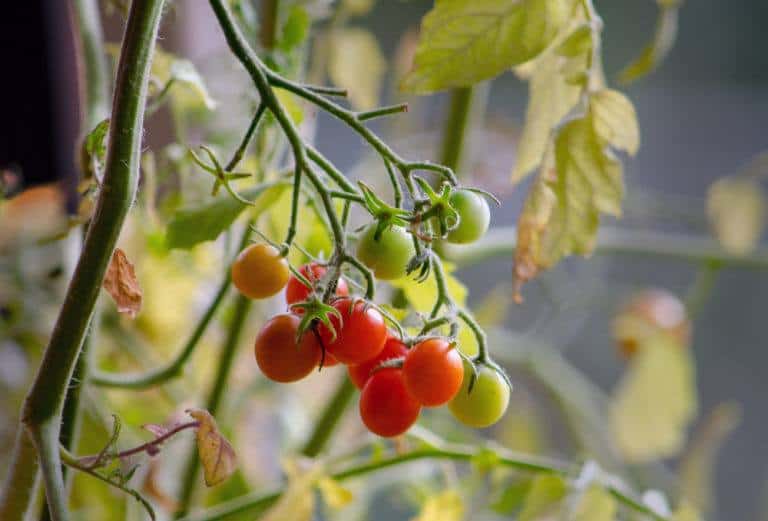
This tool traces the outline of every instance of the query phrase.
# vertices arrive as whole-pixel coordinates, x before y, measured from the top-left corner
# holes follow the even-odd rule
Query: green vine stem
[[[253,302],[245,296],[238,295],[235,300],[233,317],[222,350],[219,355],[216,375],[211,389],[207,397],[205,408],[211,415],[215,416],[219,409],[237,349],[246,320]],[[186,460],[182,474],[183,478],[179,502],[179,508],[176,514],[179,518],[188,512],[198,481],[200,463],[197,448],[192,446]]]
[[[71,3],[73,10],[73,16],[79,38],[78,53],[78,65],[80,69],[81,99],[83,103],[83,120],[81,125],[86,132],[90,132],[100,122],[109,115],[109,71],[104,50],[104,42],[98,4],[96,0],[75,0]]]
[[[22,425],[17,430],[12,456],[8,469],[8,473],[0,497],[0,518],[4,521],[21,521],[25,518],[34,494],[38,468],[36,451],[31,439]]]
[[[479,455],[490,451],[494,454],[498,465],[524,472],[553,474],[568,478],[576,478],[579,468],[548,460],[523,456],[506,450],[488,447],[472,447],[442,442],[432,447],[424,448],[348,467],[330,474],[333,479],[341,481],[369,474],[373,472],[422,460],[445,460],[461,462],[470,462]],[[182,518],[180,521],[214,521],[223,520],[239,514],[247,513],[253,516],[267,508],[280,498],[284,490],[280,489],[268,493],[247,495],[221,504],[197,515]],[[622,484],[608,483],[604,486],[618,502],[630,509],[655,521],[670,521],[667,517],[659,515],[626,490]]]
[[[467,135],[471,125],[473,101],[475,97],[475,88],[471,86],[453,89],[450,94],[450,99],[447,119],[444,127],[439,157],[439,162],[451,168],[456,172],[461,172],[467,147]]]
[[[37,450],[52,518],[56,521],[69,519],[59,451],[60,423],[64,399],[99,293],[101,284],[124,220],[135,196],[138,180],[141,136],[150,65],[164,0],[135,0],[131,5],[119,63],[106,163],[98,204],[70,285],[39,370],[25,402],[22,412],[22,422],[30,433]]]
[[[715,263],[723,267],[763,270],[768,269],[768,249],[762,248],[744,256],[725,251],[713,238],[698,237],[675,233],[642,230],[622,229],[614,227],[602,226],[599,233],[594,253],[603,254],[628,255],[635,257],[647,256],[699,263]],[[461,265],[472,264],[501,256],[510,256],[514,253],[516,245],[516,231],[514,227],[499,227],[491,230],[477,243],[465,246],[441,245],[441,253],[446,259]]]

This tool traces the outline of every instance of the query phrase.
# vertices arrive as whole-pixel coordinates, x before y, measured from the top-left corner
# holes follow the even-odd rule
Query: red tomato
[[[336,332],[336,340],[331,342],[332,335],[329,329],[321,325],[320,330],[321,337],[328,352],[340,362],[347,364],[358,364],[376,357],[383,349],[387,335],[387,329],[383,316],[375,308],[366,306],[364,301],[357,301],[352,309],[352,299],[345,298],[337,301],[332,305],[341,313],[342,321],[341,325],[337,316],[331,314],[330,319]]]
[[[381,352],[375,357],[360,364],[348,366],[348,373],[351,380],[358,389],[362,389],[371,375],[371,372],[381,363],[387,360],[403,357],[407,354],[408,349],[398,338],[389,336]]]
[[[291,275],[286,286],[286,301],[288,305],[307,300],[310,294],[311,290],[306,286],[295,276]],[[314,284],[324,276],[326,272],[326,268],[316,263],[310,263],[301,267],[299,271],[308,281]],[[343,297],[349,294],[348,286],[343,278],[339,278],[336,290],[336,296]]]
[[[462,360],[457,350],[447,340],[440,338],[430,338],[415,345],[406,355],[402,370],[405,383],[409,392],[424,406],[437,406],[445,404],[453,398],[461,387],[464,372]]]
[[[369,378],[362,391],[359,405],[360,415],[363,422],[370,431],[380,436],[387,437],[397,436],[408,430],[417,420],[422,406],[409,393],[406,388],[401,370],[394,368],[388,368],[378,371]]]
[[[255,355],[258,366],[265,375],[272,380],[285,383],[300,380],[313,371],[320,361],[321,353],[321,347],[314,333],[310,331],[305,332],[298,343],[296,337],[300,321],[299,317],[293,314],[286,313],[275,316],[266,323],[257,336],[255,344]]]

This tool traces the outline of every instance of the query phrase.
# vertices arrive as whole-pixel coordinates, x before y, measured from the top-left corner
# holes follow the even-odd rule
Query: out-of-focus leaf
[[[341,8],[351,15],[354,16],[362,16],[369,13],[375,5],[375,0],[341,0]]]
[[[688,502],[682,502],[676,509],[673,513],[671,517],[672,521],[702,521],[702,518],[698,511]]]
[[[579,501],[574,510],[573,521],[614,521],[617,511],[617,507],[616,502],[612,495],[604,488],[596,484],[591,484],[584,492],[579,499]]]
[[[709,188],[707,202],[707,209],[710,223],[716,237],[724,249],[731,253],[740,255],[747,254],[755,248],[759,241],[763,232],[766,214],[766,204],[764,195],[759,184],[753,180],[739,177],[724,177],[713,183]]]
[[[283,465],[288,478],[288,484],[285,490],[275,504],[260,517],[258,521],[310,521],[314,510],[315,498],[313,489],[316,482],[322,474],[320,467],[316,466],[306,470],[301,470],[296,461],[285,461]]]
[[[697,403],[693,363],[690,351],[675,343],[673,338],[667,335],[659,335],[647,340],[631,360],[627,370],[614,394],[610,408],[612,430],[617,447],[629,462],[648,462],[672,456],[678,453],[684,445],[687,430],[697,411]]]
[[[624,68],[619,74],[619,81],[625,84],[631,83],[653,71],[666,57],[674,44],[676,38],[678,26],[678,12],[683,0],[656,0],[660,7],[653,39],[635,60]]]
[[[297,220],[301,224],[298,228],[294,241],[312,255],[327,258],[332,248],[332,244],[328,229],[319,214],[315,205],[301,203],[299,207]],[[270,211],[264,218],[271,232],[271,237],[276,241],[282,241],[287,231],[290,219],[292,191],[289,187],[278,197]],[[301,264],[307,261],[303,253],[297,249],[293,249],[290,253],[288,260],[293,264]]]
[[[193,63],[160,49],[156,49],[153,60],[151,74],[161,90],[170,85],[168,93],[177,102],[192,106],[198,105],[212,111],[216,106],[216,102],[212,99],[202,78]]]
[[[339,87],[347,90],[350,102],[357,110],[369,110],[377,106],[379,102],[379,93],[383,76],[386,69],[387,62],[382,53],[375,37],[370,31],[359,28],[347,28],[333,31],[332,44],[328,67],[329,75],[333,83]]]
[[[478,323],[484,328],[498,327],[502,326],[505,321],[511,303],[510,294],[510,289],[508,285],[502,284],[492,289],[474,309],[473,315]]]
[[[446,490],[439,493],[429,496],[422,506],[418,516],[412,518],[412,521],[460,521],[464,519],[464,513],[465,509],[463,501],[459,493],[454,490]]]
[[[592,33],[588,26],[586,32],[582,31],[584,26],[580,25],[573,30],[560,47],[570,42],[572,38],[585,34],[588,45],[586,49],[575,52],[571,55],[566,55],[557,47],[548,49],[545,53],[534,61],[519,68],[517,73],[528,78],[529,99],[523,131],[517,146],[517,156],[512,174],[512,182],[517,184],[540,165],[552,137],[553,129],[576,105],[583,90],[583,84],[573,82],[569,79],[577,73],[586,73],[587,65],[587,54],[591,51]],[[565,48],[571,54],[571,47]]]
[[[235,472],[237,465],[236,453],[229,442],[218,429],[215,419],[208,411],[201,409],[191,409],[186,412],[201,424],[197,427],[196,438],[199,457],[204,470],[204,477],[206,485],[211,487],[223,482]]]
[[[440,0],[423,19],[420,42],[416,52],[413,68],[400,85],[404,91],[423,94],[451,87],[468,86],[493,77],[510,68],[534,58],[550,44],[563,26],[569,21],[573,8],[573,0],[476,0],[469,2],[465,0]]]
[[[141,309],[142,301],[142,292],[136,276],[134,267],[125,254],[120,248],[116,248],[114,252],[104,278],[103,285],[104,289],[110,294],[116,305],[119,313],[124,313],[134,319]]]
[[[208,203],[192,208],[178,210],[172,218],[167,227],[166,243],[168,248],[189,249],[202,242],[214,240],[235,221],[238,216],[248,207],[226,194]],[[284,184],[277,184],[269,186],[260,186],[244,190],[241,194],[244,198],[255,201],[252,211],[256,216],[264,211],[277,201],[288,186]]]
[[[526,479],[513,482],[504,489],[496,500],[490,505],[492,510],[502,515],[511,515],[518,511],[523,505],[532,485],[532,480]]]
[[[301,106],[294,95],[284,89],[278,88],[274,88],[273,90],[281,104],[285,109],[295,125],[300,125],[303,121],[304,117],[304,113]]]
[[[325,502],[333,508],[341,508],[349,504],[354,498],[352,492],[338,483],[339,482],[327,476],[322,478],[318,482],[318,487]]]
[[[621,163],[612,152],[611,147],[633,152],[637,125],[629,102],[612,91],[602,90],[592,95],[589,109],[585,115],[566,124],[560,129],[541,166],[539,174],[526,199],[518,224],[518,242],[515,254],[515,274],[516,299],[520,300],[519,287],[543,270],[551,267],[564,257],[572,254],[589,255],[593,250],[601,214],[620,216],[624,187]]]
[[[420,283],[415,283],[410,277],[406,277],[392,281],[391,284],[395,287],[402,289],[406,297],[416,312],[425,313],[430,311],[434,305],[437,295],[437,282],[432,272],[427,279]],[[448,292],[457,304],[465,305],[468,291],[465,285],[451,273],[456,268],[448,263],[444,263],[445,276]]]
[[[300,5],[293,5],[290,9],[282,28],[282,33],[278,45],[284,52],[289,52],[304,42],[308,35],[311,19],[305,8]]]
[[[526,495],[523,507],[518,517],[518,521],[543,521],[554,518],[560,512],[561,504],[567,493],[568,487],[564,479],[560,476],[548,474],[543,474],[534,478]]]
[[[723,443],[739,424],[741,415],[741,408],[736,402],[721,403],[713,409],[697,432],[689,446],[681,462],[679,471],[680,495],[696,507],[701,514],[708,515],[714,511],[715,488],[714,483],[715,474],[714,470],[718,453]]]

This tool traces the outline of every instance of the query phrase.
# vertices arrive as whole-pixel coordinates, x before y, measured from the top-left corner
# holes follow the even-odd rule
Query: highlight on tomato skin
[[[343,298],[334,302],[333,306],[338,312],[342,319],[330,313],[330,320],[336,333],[336,338],[332,341],[333,337],[332,332],[323,325],[318,326],[323,344],[329,353],[335,357],[338,361],[347,364],[359,364],[376,357],[384,347],[388,333],[384,318],[380,312],[362,300],[355,300],[351,298]]]
[[[392,359],[403,357],[408,353],[408,348],[396,337],[390,335],[387,339],[382,351],[375,357],[359,364],[349,365],[347,369],[350,379],[358,389],[362,389],[371,376],[373,370],[383,362]]]
[[[454,397],[461,387],[464,371],[462,359],[456,348],[444,338],[429,338],[415,345],[406,355],[402,369],[406,386],[411,394],[424,406],[433,407],[439,406],[448,402]]]
[[[417,420],[421,410],[421,404],[407,391],[401,370],[396,368],[384,368],[374,373],[368,380],[361,393],[359,405],[360,416],[363,422],[370,431],[382,437],[393,437],[405,433]]]
[[[232,264],[230,272],[233,284],[241,294],[252,299],[261,299],[273,296],[282,290],[287,284],[290,274],[288,263],[277,248],[269,244],[263,243],[257,243],[249,246],[242,250]]]
[[[309,375],[319,364],[322,354],[321,347],[314,333],[310,331],[305,332],[297,343],[296,337],[301,318],[291,313],[284,313],[272,317],[262,328],[256,338],[254,349],[257,364],[264,375],[273,381],[285,383],[298,381]]]
[[[310,295],[312,290],[306,286],[303,282],[293,275],[291,275],[285,288],[285,292],[286,302],[289,306],[296,303],[305,301]],[[299,272],[310,282],[314,284],[324,276],[327,271],[325,267],[317,263],[313,262],[300,267]],[[339,277],[335,294],[338,297],[344,297],[349,295],[349,289],[347,283],[343,277]]]

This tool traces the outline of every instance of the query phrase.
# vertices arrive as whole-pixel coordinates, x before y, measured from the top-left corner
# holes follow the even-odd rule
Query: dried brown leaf
[[[236,454],[232,446],[219,430],[215,420],[208,411],[201,409],[191,409],[186,412],[200,424],[196,433],[198,453],[204,470],[204,477],[206,485],[211,487],[221,483],[230,477],[234,472],[237,466]]]
[[[126,255],[120,248],[116,248],[113,255],[105,276],[103,284],[104,289],[110,294],[117,306],[118,312],[128,314],[131,318],[135,318],[141,309],[142,301],[142,292],[135,274],[134,266],[128,259]]]

